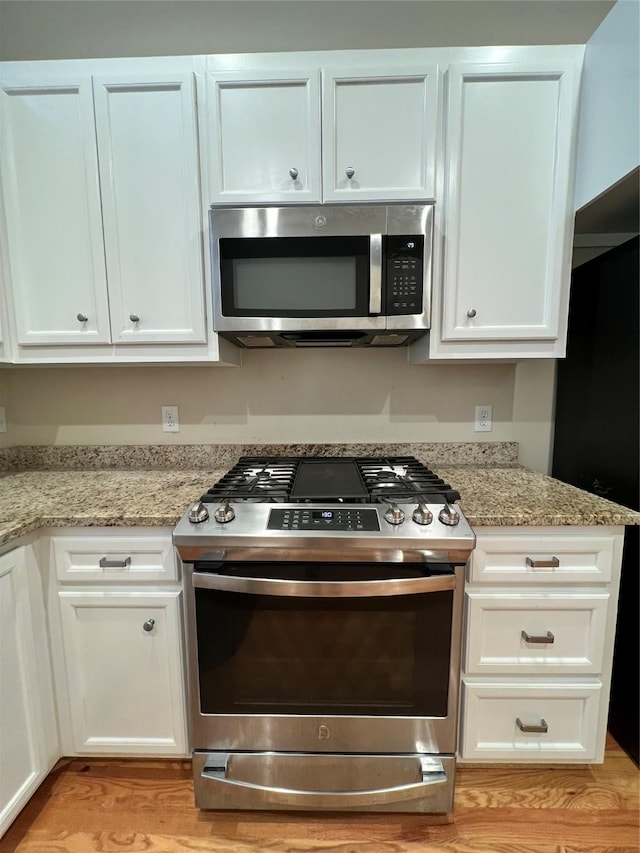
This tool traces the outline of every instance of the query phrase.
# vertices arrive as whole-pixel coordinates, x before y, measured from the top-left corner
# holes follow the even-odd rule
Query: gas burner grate
[[[378,459],[357,459],[372,500],[382,502],[407,502],[418,501],[428,503],[433,503],[445,500],[449,503],[453,503],[460,499],[460,494],[414,457],[391,457]]]
[[[348,503],[401,503],[406,502],[453,503],[460,499],[460,494],[413,456],[392,457],[241,457],[233,468],[203,495],[201,500],[208,503],[225,501],[292,502],[309,503],[333,500]],[[328,494],[324,476],[331,482],[332,472],[336,473],[340,466],[344,474],[345,463],[353,465],[354,476],[362,480],[362,496],[342,493],[337,485],[335,494]],[[314,472],[318,474],[323,491],[316,496],[306,494],[302,500],[292,494],[302,463],[313,464]]]
[[[241,457],[237,464],[200,498],[204,502],[219,502],[223,500],[254,500],[280,502],[286,501],[290,493],[297,467],[297,460],[291,458],[261,457]]]

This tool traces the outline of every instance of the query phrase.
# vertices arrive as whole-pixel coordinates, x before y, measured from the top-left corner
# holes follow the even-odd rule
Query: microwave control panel
[[[388,235],[386,239],[386,315],[402,315],[421,314],[423,310],[423,271],[424,239],[423,235],[409,236]]]

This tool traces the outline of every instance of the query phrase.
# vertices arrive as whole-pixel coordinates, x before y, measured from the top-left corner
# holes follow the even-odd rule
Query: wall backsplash
[[[0,404],[7,406],[8,432],[0,446],[47,445],[361,443],[519,441],[522,463],[542,471],[547,471],[551,414],[549,385],[553,386],[553,363],[408,366],[404,349],[384,351],[358,350],[255,351],[246,353],[243,368],[179,367],[128,367],[34,368],[0,371]],[[492,433],[473,432],[474,405],[492,404],[494,425]],[[180,433],[165,433],[161,431],[160,406],[179,406]]]

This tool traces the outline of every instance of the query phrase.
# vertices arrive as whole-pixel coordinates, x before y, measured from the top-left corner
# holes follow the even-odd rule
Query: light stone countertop
[[[141,526],[173,526],[195,500],[225,473],[225,469],[159,470],[28,471],[8,474],[0,478],[0,547],[28,533],[49,527],[84,526],[132,527]],[[514,465],[495,466],[439,464],[430,467],[462,494],[460,504],[471,526],[640,525],[639,513],[543,475]]]
[[[517,466],[498,466],[484,467],[469,465],[435,465],[434,470],[461,493],[460,506],[472,526],[497,526],[640,525],[640,513],[545,475]]]

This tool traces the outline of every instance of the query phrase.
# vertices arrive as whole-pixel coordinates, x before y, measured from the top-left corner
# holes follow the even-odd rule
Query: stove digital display
[[[330,532],[335,531],[379,531],[380,529],[377,510],[369,508],[346,507],[338,509],[309,509],[295,508],[283,509],[275,508],[270,510],[267,528],[271,530],[309,530]]]

